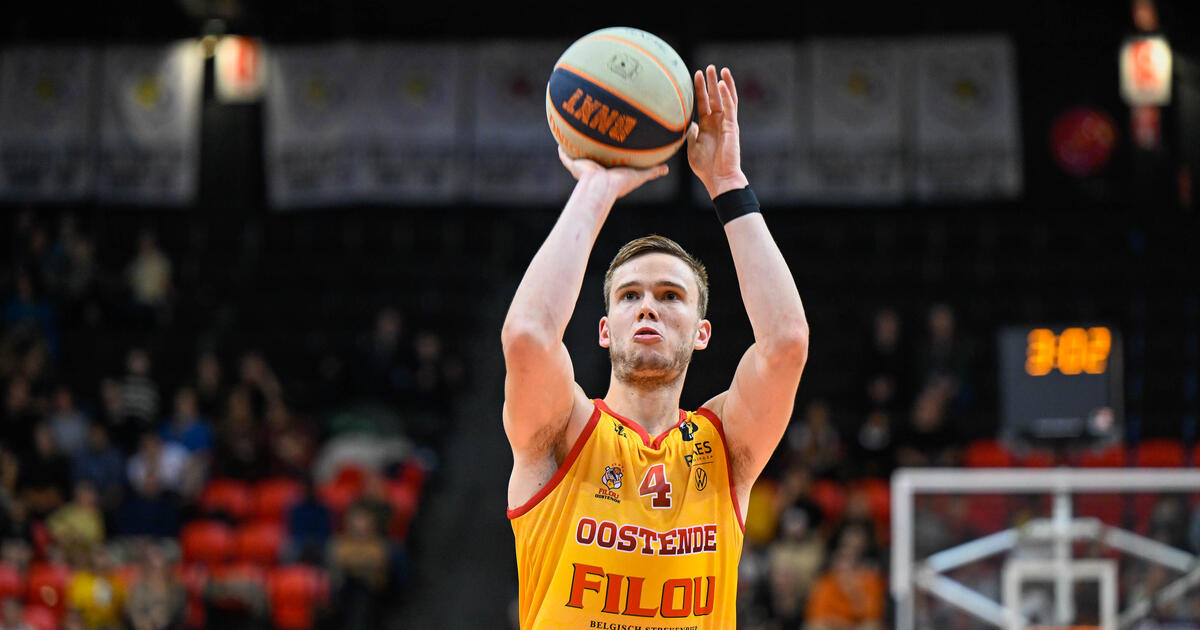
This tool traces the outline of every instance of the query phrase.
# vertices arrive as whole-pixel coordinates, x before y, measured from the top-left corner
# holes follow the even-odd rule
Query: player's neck
[[[641,388],[619,381],[614,375],[610,380],[610,387],[603,400],[612,411],[628,419],[635,421],[652,436],[659,435],[679,422],[679,403],[684,379],[681,377],[672,382],[656,388]]]

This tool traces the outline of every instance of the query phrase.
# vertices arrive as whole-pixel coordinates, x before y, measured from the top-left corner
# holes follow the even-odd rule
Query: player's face
[[[600,322],[600,345],[609,349],[615,373],[619,380],[641,386],[652,387],[673,382],[681,376],[689,363],[693,351],[707,347],[712,325],[698,315],[698,288],[694,273],[682,260],[665,253],[651,253],[633,259],[614,270],[609,312]]]

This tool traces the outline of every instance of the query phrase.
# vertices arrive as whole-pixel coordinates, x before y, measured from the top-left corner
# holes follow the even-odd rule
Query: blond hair
[[[703,264],[673,240],[659,235],[650,235],[630,241],[620,248],[611,262],[605,274],[604,287],[605,313],[609,310],[613,276],[616,269],[627,262],[640,256],[653,253],[664,253],[680,259],[692,270],[698,285],[698,312],[701,319],[706,315],[709,295],[708,274]]]

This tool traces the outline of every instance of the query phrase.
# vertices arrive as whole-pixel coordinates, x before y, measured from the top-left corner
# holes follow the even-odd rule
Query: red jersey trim
[[[732,470],[732,462],[729,453],[726,436],[721,422],[714,412],[701,406],[695,413],[703,416],[713,423],[721,439],[722,448],[725,454],[725,459],[729,484],[730,496],[739,525],[744,535],[745,532],[745,524],[736,492]]]
[[[640,424],[617,413],[611,410],[602,399],[595,399],[594,401],[598,408],[619,421],[624,425],[634,431],[642,440],[645,446],[656,449],[659,448],[663,440],[669,436],[670,432],[682,426],[686,418],[686,412],[680,408],[678,422],[658,436],[652,439],[648,433]]]
[[[578,457],[588,439],[592,433],[600,417],[600,409],[597,405],[588,421],[569,453],[550,480],[527,501],[518,508],[507,508],[507,515],[510,520],[520,517],[538,504],[559,485]]]

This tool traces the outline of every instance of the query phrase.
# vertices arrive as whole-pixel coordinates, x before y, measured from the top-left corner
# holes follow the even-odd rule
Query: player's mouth
[[[642,327],[637,330],[634,335],[633,340],[644,343],[653,343],[662,339],[662,334],[652,328],[646,327]]]

